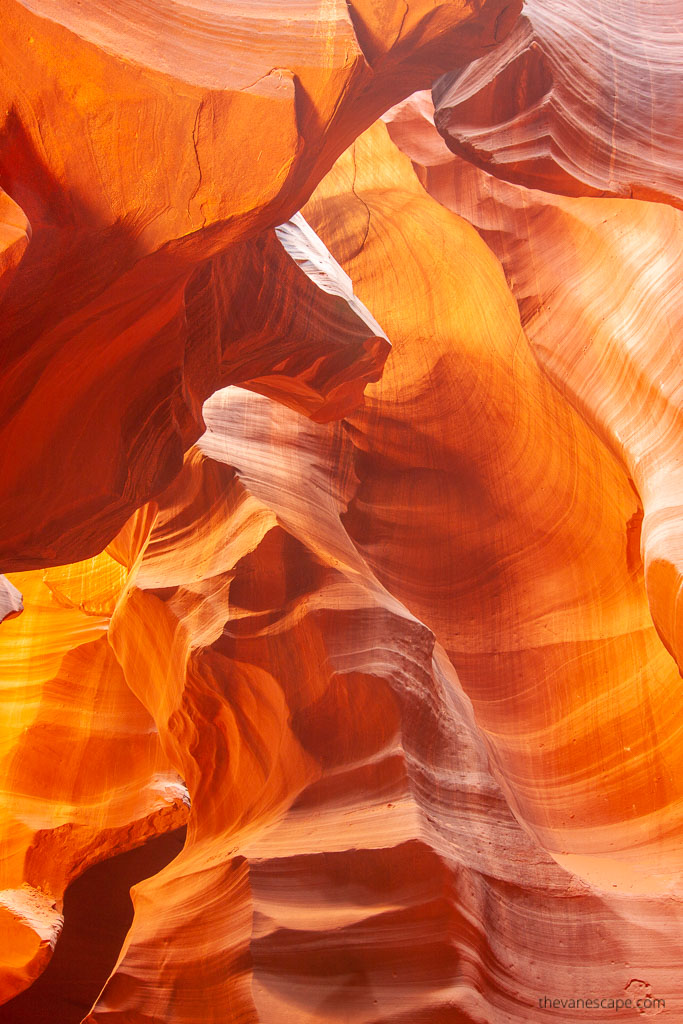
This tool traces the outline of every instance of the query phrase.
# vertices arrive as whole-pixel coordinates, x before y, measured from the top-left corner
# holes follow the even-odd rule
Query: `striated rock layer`
[[[683,329],[683,213],[660,204],[565,198],[502,183],[450,154],[434,129],[431,102],[427,94],[418,94],[389,114],[392,137],[412,158],[426,189],[447,207],[468,218],[500,259],[519,305],[522,322],[539,364],[592,428],[617,455],[628,473],[642,506],[629,526],[633,544],[642,551],[648,597],[653,621],[666,647],[683,666],[683,468],[683,401],[680,340]]]
[[[338,473],[354,451],[345,429],[313,425],[261,398],[231,389],[214,397],[205,412],[209,431],[162,503],[135,589],[117,610],[109,634],[128,679],[152,710],[175,763],[187,776],[192,805],[186,849],[174,863],[134,891],[136,916],[118,965],[88,1020],[206,1019],[283,1020],[528,1020],[540,1015],[538,996],[549,990],[567,998],[575,986],[622,995],[642,973],[652,993],[675,993],[675,968],[680,952],[670,944],[676,911],[664,900],[602,894],[555,865],[517,826],[490,774],[480,736],[451,666],[429,630],[380,584],[339,519],[359,485],[353,473]],[[145,622],[159,642],[141,650],[135,642]],[[558,982],[555,952],[561,941],[566,977]],[[240,530],[221,535],[218,523],[237,519]],[[198,507],[210,510],[195,534]],[[202,532],[213,521],[215,547]]]
[[[576,29],[559,0],[515,23],[518,4],[297,2],[284,13],[269,4],[5,1],[0,86],[7,105],[0,143],[0,274],[6,395],[0,427],[6,507],[0,600],[0,1021],[42,1015],[94,1024],[417,1024],[521,1024],[548,1019],[547,996],[556,1020],[681,1018],[682,767],[680,468],[680,214],[657,175],[658,152],[642,165],[651,203],[595,195],[628,193],[632,160],[619,132],[647,132],[636,105],[598,119],[590,172],[567,181],[535,155],[533,165],[558,195],[504,182],[453,154],[435,129],[430,94],[418,93],[342,150],[391,103],[450,67],[483,58],[451,83],[436,119],[456,150],[451,114],[462,103],[481,120],[527,107],[542,84],[562,108],[561,74],[548,83],[544,40],[571,40]],[[119,915],[97,927],[73,879],[117,887],[143,876]],[[41,972],[72,927],[88,936],[82,985]],[[584,72],[595,88],[632,81],[617,31],[612,76],[596,65]],[[604,5],[575,19],[594,41],[613,10]],[[612,124],[610,185],[602,188],[604,123]],[[570,134],[566,150],[585,154],[581,134]],[[573,1006],[575,998],[604,1000],[600,1010]],[[492,89],[462,91],[492,73]],[[119,855],[147,866],[134,877]]]
[[[494,0],[475,5],[417,0],[372,4],[289,2],[289,17],[267,3],[81,3],[77,0],[3,0],[0,57],[0,180],[8,195],[0,206],[0,281],[20,258],[30,222],[34,234],[5,295],[1,330],[3,407],[0,422],[0,473],[7,489],[0,519],[0,560],[5,569],[20,571],[97,555],[135,509],[169,484],[180,468],[183,454],[202,432],[201,403],[219,386],[266,378],[296,406],[335,416],[359,399],[364,381],[377,378],[384,350],[362,318],[360,324],[324,294],[317,317],[307,319],[313,285],[271,231],[295,213],[342,150],[386,108],[452,65],[479,56],[510,28],[522,3]],[[51,458],[54,437],[60,438],[61,460]]]
[[[676,0],[525,0],[523,15],[503,44],[468,66],[447,74],[434,85],[437,123],[454,152],[502,179],[571,196],[604,196],[625,197],[683,205],[683,90],[679,84],[683,45],[680,34],[681,7]]]
[[[170,488],[135,516],[108,552],[126,566],[125,550],[142,552],[112,612],[106,635],[124,679],[155,721],[165,756],[186,782],[191,800],[186,845],[176,861],[134,889],[135,917],[118,962],[87,1021],[526,1021],[545,1018],[542,996],[665,997],[667,1012],[678,1013],[679,903],[670,894],[680,872],[675,761],[676,671],[650,621],[641,565],[627,530],[638,501],[618,460],[538,368],[500,266],[473,229],[429,197],[379,124],[338,163],[304,211],[394,341],[382,380],[369,387],[364,408],[338,424],[318,424],[260,395],[229,387],[205,405],[207,431]],[[419,274],[427,251],[437,272]],[[652,788],[652,762],[665,777]]]
[[[412,267],[410,296],[403,295],[401,280],[384,273],[371,301],[393,341],[396,378],[387,372],[368,393],[364,414],[349,417],[357,454],[353,468],[362,483],[344,518],[348,529],[388,589],[433,629],[448,652],[487,736],[512,804],[548,848],[560,854],[595,855],[595,877],[638,887],[652,872],[664,887],[681,874],[679,705],[683,697],[678,669],[661,644],[652,625],[638,549],[639,503],[626,473],[540,370],[521,328],[517,309],[499,265],[473,231],[423,194],[410,170],[393,158],[388,143],[371,145],[355,178],[352,204],[339,216],[352,179],[351,160],[340,162],[315,195],[326,198],[327,208],[313,200],[305,211],[354,276],[359,293],[369,299],[381,259],[370,260],[374,215],[379,246],[386,247],[393,226],[399,241],[388,262],[406,273]],[[420,276],[416,251],[438,253],[438,275]],[[401,361],[400,344],[418,337],[417,357]],[[354,216],[366,242],[358,252],[351,227]],[[435,565],[428,557],[435,545],[440,555]],[[388,178],[395,182],[391,197],[385,197]],[[385,307],[377,305],[396,281]],[[479,273],[480,298],[471,279]]]

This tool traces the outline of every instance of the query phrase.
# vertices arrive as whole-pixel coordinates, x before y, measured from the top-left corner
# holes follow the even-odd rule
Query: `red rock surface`
[[[293,4],[289,19],[268,3],[91,3],[7,0],[1,89],[14,90],[1,145],[0,268],[6,316],[5,497],[0,630],[0,1020],[100,1024],[520,1024],[541,1021],[683,1019],[681,921],[680,583],[680,212],[662,203],[557,196],[501,181],[452,154],[434,127],[430,94],[418,93],[360,134],[394,100],[491,47],[513,27],[518,10],[500,3]],[[88,885],[128,886],[137,877],[130,907],[88,928]],[[55,947],[81,958],[87,978],[43,972]],[[602,1009],[576,1009],[574,998],[605,999]],[[59,936],[87,934],[87,953]],[[139,874],[123,866],[138,847]]]
[[[272,237],[271,229],[295,213],[342,150],[385,109],[453,64],[481,55],[513,22],[521,3],[489,0],[474,9],[454,1],[396,0],[387,4],[288,2],[289,17],[267,3],[96,2],[84,5],[77,0],[3,0],[3,33],[0,45],[0,181],[31,222],[33,237],[4,301],[0,344],[3,350],[0,474],[10,497],[0,511],[0,558],[5,569],[33,568],[97,555],[135,509],[166,486],[180,469],[183,454],[201,433],[201,402],[219,386],[276,375],[278,394],[296,399],[311,386],[321,407],[334,391],[329,413],[359,398],[363,382],[377,376],[383,351],[366,336],[356,354],[340,304],[322,297],[318,320],[295,323],[311,302],[310,286]],[[1,200],[0,271],[20,256],[25,228],[20,211]],[[238,292],[243,333],[227,323],[224,307]],[[249,312],[269,321],[256,333]],[[56,436],[61,437],[60,460],[50,457]],[[324,328],[326,360],[316,359]]]
[[[411,157],[426,188],[444,205],[468,218],[501,260],[520,308],[522,322],[538,362],[591,428],[610,446],[628,472],[641,506],[629,527],[633,543],[641,549],[651,616],[666,647],[683,666],[683,536],[681,526],[683,503],[683,414],[681,376],[683,214],[663,204],[566,198],[503,183],[451,155],[434,129],[431,102],[426,94],[416,95],[389,115],[392,135]]]

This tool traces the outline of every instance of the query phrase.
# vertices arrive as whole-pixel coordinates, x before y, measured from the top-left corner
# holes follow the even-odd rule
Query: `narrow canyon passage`
[[[683,92],[679,0],[0,0],[0,1024],[632,1024],[652,1017],[683,1024]]]

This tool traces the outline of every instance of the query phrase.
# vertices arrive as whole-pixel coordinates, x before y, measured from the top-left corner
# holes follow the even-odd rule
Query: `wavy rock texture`
[[[64,887],[90,864],[144,842],[147,838],[182,824],[187,814],[185,786],[162,752],[153,721],[129,689],[106,636],[109,618],[128,575],[127,568],[105,552],[90,561],[53,570],[16,574],[12,580],[22,591],[26,607],[22,616],[3,623],[0,633],[0,689],[2,785],[0,796],[0,831],[2,835],[0,862],[0,998],[3,1002],[26,986],[45,966],[62,928],[61,906]]]
[[[390,104],[429,82],[455,59],[467,61],[484,52],[510,27],[521,4],[490,0],[475,7],[419,0],[381,5],[299,2],[288,4],[288,18],[267,3],[81,3],[77,0],[4,0],[0,69],[0,178],[31,223],[34,236],[4,299],[2,327],[4,405],[0,425],[1,474],[13,499],[1,515],[0,558],[5,569],[28,569],[91,557],[106,545],[135,509],[170,483],[182,465],[182,455],[202,432],[201,402],[220,385],[276,376],[278,394],[310,404],[335,412],[380,371],[382,346],[366,336],[357,354],[346,333],[349,317],[330,299],[320,302],[328,359],[318,364],[320,322],[306,323],[311,286],[276,243],[271,229],[295,213],[339,153]],[[249,322],[253,311],[262,316],[268,300],[276,307],[263,335]],[[247,321],[246,334],[232,334],[232,318]],[[54,436],[60,436],[62,460],[50,456]],[[239,310],[224,306],[238,291]],[[331,307],[336,330],[329,338]]]
[[[680,363],[676,360],[681,214],[663,203],[560,197],[500,181],[453,155],[436,132],[428,95],[418,94],[337,154],[393,100],[505,39],[519,5],[298,1],[283,12],[265,3],[90,3],[5,0],[0,88],[7,97],[0,163],[10,196],[0,193],[0,265],[8,388],[1,448],[8,497],[2,567],[23,569],[1,579],[0,999],[13,1021],[40,1005],[11,999],[43,971],[62,930],[65,886],[106,857],[117,884],[125,876],[113,856],[136,847],[152,871],[151,838],[184,847],[169,864],[132,888],[134,919],[107,982],[84,1019],[90,1024],[521,1024],[548,1019],[542,997],[665,998],[668,1018],[680,1020],[682,772],[680,650]],[[516,48],[530,21],[514,31],[494,104],[525,67],[510,102],[523,105],[538,84]],[[106,926],[88,944],[86,970],[103,979],[112,965]],[[70,1012],[67,974],[49,990],[56,1020]],[[598,1012],[629,1021],[661,1012],[636,1006]],[[591,1018],[567,1004],[551,1010],[559,1022]],[[555,3],[540,18],[559,24]]]
[[[364,409],[338,424],[317,424],[263,396],[233,388],[217,393],[204,408],[208,430],[158,504],[137,514],[114,546],[143,551],[133,580],[118,596],[107,636],[126,681],[156,722],[163,750],[188,787],[191,803],[186,846],[175,862],[134,889],[135,918],[115,969],[87,1021],[526,1021],[546,1018],[538,997],[583,992],[666,996],[668,1011],[677,1013],[678,903],[669,894],[678,872],[675,670],[649,619],[640,561],[626,528],[638,505],[624,469],[537,367],[500,266],[473,229],[429,197],[379,124],[338,163],[305,211],[395,343],[381,381],[369,388]],[[536,838],[558,859],[571,860],[583,878],[556,864]],[[506,797],[535,838],[511,817]],[[432,257],[430,274],[419,273],[427,251]],[[653,788],[651,765],[664,776]],[[424,561],[436,544],[440,559]]]
[[[171,758],[187,779],[192,801],[186,848],[170,866],[134,889],[135,919],[117,966],[87,1021],[222,1021],[541,1020],[537,997],[549,988],[566,998],[575,984],[620,995],[642,974],[651,993],[675,992],[671,934],[676,912],[665,900],[607,896],[557,867],[517,825],[488,769],[485,750],[455,673],[432,633],[382,586],[339,518],[357,493],[353,443],[343,427],[315,425],[259,396],[230,389],[215,396],[204,410],[209,430],[161,504],[136,583],[113,617],[109,635],[127,679],[154,715]],[[567,979],[559,981],[553,952],[561,942]],[[134,638],[150,626],[157,643],[140,646]]]
[[[643,507],[629,525],[634,545],[640,543],[651,612],[658,632],[680,667],[683,663],[683,393],[681,389],[681,335],[683,331],[683,213],[660,204],[563,198],[502,183],[450,154],[434,129],[430,96],[420,93],[390,113],[390,129],[395,140],[413,159],[426,189],[447,207],[466,216],[500,258],[519,305],[522,321],[539,364],[595,431],[615,451],[634,484]]]
[[[322,419],[341,414],[360,400],[365,382],[378,376],[389,346],[383,333],[353,296],[349,282],[312,233],[299,222],[234,246],[189,273],[176,267],[173,277],[140,274],[137,285],[126,274],[108,294],[41,337],[7,374],[10,417],[4,432],[3,479],[7,480],[3,567],[63,560],[110,539],[138,504],[179,472],[183,454],[200,432],[202,402],[217,382],[242,382]],[[50,457],[46,431],[64,438],[64,458],[58,462]],[[11,522],[18,496],[30,494],[19,521]]]
[[[679,71],[683,54],[680,32],[680,6],[676,0],[526,0],[522,17],[503,45],[465,68],[445,75],[434,87],[437,124],[453,151],[502,179],[571,196],[602,195],[683,204],[683,146],[680,127],[683,122],[683,97]]]
[[[358,454],[353,467],[361,482],[344,522],[385,586],[433,629],[448,653],[472,702],[513,807],[551,852],[585,858],[580,869],[589,878],[631,887],[665,886],[681,873],[680,704],[683,697],[678,670],[660,643],[650,617],[638,547],[639,505],[627,473],[539,369],[521,328],[517,309],[500,267],[469,226],[432,202],[379,142],[365,155],[357,142],[356,203],[347,202],[352,161],[340,162],[316,194],[327,199],[326,208],[310,203],[305,212],[345,264],[367,300],[378,276],[370,242],[396,247],[375,262],[411,270],[411,299],[401,296],[402,282],[384,273],[371,301],[396,349],[381,382],[370,390],[363,415],[348,417]],[[435,253],[438,276],[420,276],[419,249]],[[416,356],[402,360],[399,345],[420,338]],[[354,219],[364,246],[358,251],[352,234]],[[482,281],[479,298],[471,279],[478,272]],[[440,556],[435,565],[427,555],[435,544]],[[385,196],[389,178],[395,182],[391,197]]]

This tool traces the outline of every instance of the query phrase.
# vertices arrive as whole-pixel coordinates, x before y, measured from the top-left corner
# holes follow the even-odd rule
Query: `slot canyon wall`
[[[511,1024],[683,1019],[683,211],[683,99],[679,0],[325,0],[0,0],[0,482],[0,1024]]]

